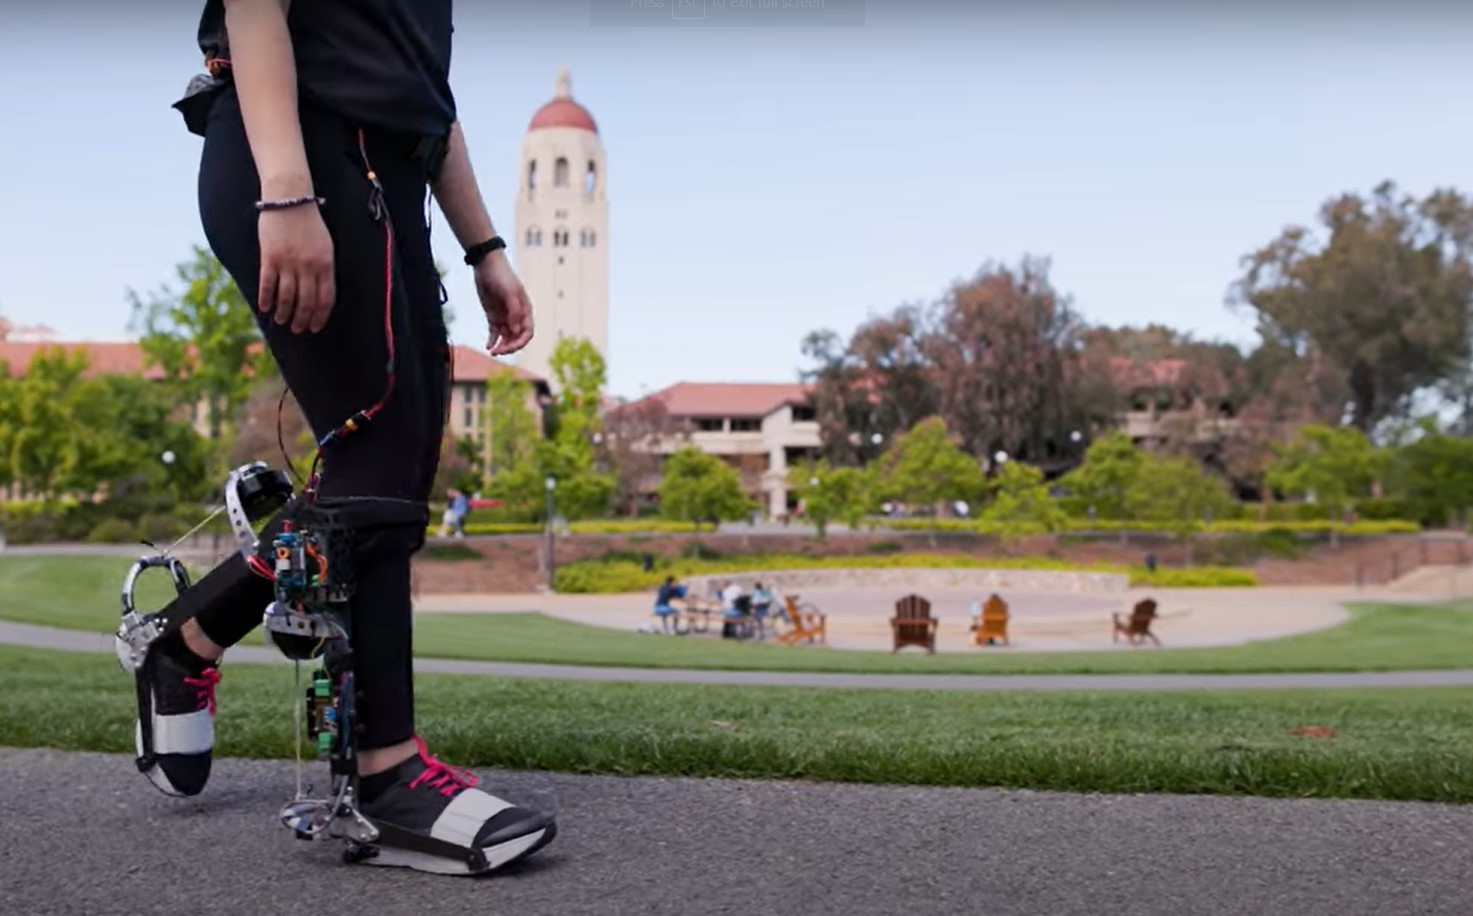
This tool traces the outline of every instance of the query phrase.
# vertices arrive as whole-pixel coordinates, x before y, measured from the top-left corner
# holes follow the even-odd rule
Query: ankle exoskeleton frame
[[[280,820],[301,839],[336,838],[348,841],[345,859],[357,861],[375,856],[378,832],[357,809],[355,685],[347,608],[353,589],[353,530],[330,509],[296,500],[289,477],[259,461],[237,468],[227,478],[222,505],[194,530],[225,512],[238,546],[210,575],[220,574],[224,583],[203,595],[203,583],[192,583],[185,565],[167,549],[138,558],[128,569],[121,591],[122,618],[115,636],[116,653],[124,670],[134,674],[143,666],[151,646],[217,600],[239,600],[242,577],[270,580],[273,595],[262,616],[266,639],[296,664],[299,689],[302,661],[318,661],[303,696],[305,704],[297,721],[297,792],[280,811]],[[136,586],[141,575],[153,568],[169,572],[179,599],[161,611],[143,614],[136,607]],[[317,758],[329,763],[330,789],[323,798],[311,798],[301,782],[302,725]],[[282,513],[267,529],[274,531],[266,551],[254,526],[275,513]],[[148,722],[141,722],[148,745]]]

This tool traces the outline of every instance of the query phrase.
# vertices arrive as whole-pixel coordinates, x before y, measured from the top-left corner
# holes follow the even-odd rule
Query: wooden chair
[[[987,646],[989,640],[994,640],[1006,645],[1010,645],[1007,629],[1009,610],[1006,602],[994,593],[984,605],[979,623],[973,630],[971,642],[975,646]]]
[[[1161,642],[1150,630],[1151,624],[1157,616],[1157,604],[1155,600],[1147,598],[1137,603],[1128,618],[1124,618],[1118,613],[1112,615],[1113,624],[1112,635],[1112,642],[1117,642],[1123,635],[1129,644],[1137,646],[1147,639],[1160,648]]]
[[[934,654],[936,633],[940,622],[931,615],[931,606],[928,600],[918,595],[913,594],[900,599],[896,604],[896,614],[891,619],[894,642],[893,652],[897,652],[902,648],[909,645],[922,646],[930,654]]]
[[[812,604],[799,604],[797,595],[787,595],[784,599],[786,607],[786,615],[791,628],[776,637],[779,644],[790,645],[804,641],[826,644],[826,615],[821,612]]]

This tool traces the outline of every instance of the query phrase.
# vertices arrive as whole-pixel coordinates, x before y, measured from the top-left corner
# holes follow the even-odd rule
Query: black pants
[[[384,396],[391,356],[385,322],[386,291],[392,287],[394,390],[375,419],[326,448],[318,502],[346,510],[357,537],[356,588],[349,615],[359,700],[359,748],[370,749],[405,741],[414,733],[411,646],[411,557],[423,544],[429,516],[427,507],[448,412],[450,352],[426,218],[428,176],[413,155],[417,139],[365,129],[366,155],[382,186],[394,242],[388,252],[384,214],[373,212],[373,190],[359,145],[359,126],[303,103],[300,120],[315,192],[327,202],[320,208],[334,243],[336,295],[330,320],[321,333],[296,333],[256,310],[260,263],[256,202],[260,196],[259,181],[234,91],[226,90],[212,106],[199,173],[199,205],[208,243],[250,303],[280,371],[318,439]],[[239,643],[261,620],[265,602],[217,602],[196,618],[203,632],[219,645]]]

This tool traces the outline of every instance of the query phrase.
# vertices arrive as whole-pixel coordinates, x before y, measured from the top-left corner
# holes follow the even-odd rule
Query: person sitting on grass
[[[688,590],[683,584],[678,584],[673,576],[667,576],[665,581],[658,589],[654,610],[655,614],[661,618],[662,630],[667,633],[671,632],[673,618],[678,617],[679,610],[671,604],[671,600],[687,598]]]

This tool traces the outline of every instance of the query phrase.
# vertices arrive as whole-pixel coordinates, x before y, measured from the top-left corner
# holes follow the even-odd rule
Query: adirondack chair
[[[1112,642],[1117,642],[1122,635],[1132,646],[1139,645],[1147,639],[1159,647],[1161,642],[1150,630],[1151,625],[1157,614],[1157,604],[1155,600],[1147,598],[1137,603],[1128,618],[1117,613],[1113,615]]]
[[[994,640],[1005,645],[1010,645],[1007,629],[1009,610],[1006,602],[994,593],[983,606],[981,618],[972,632],[972,644],[976,646],[987,646],[989,640]]]
[[[894,642],[893,653],[906,646],[912,645],[924,647],[929,654],[934,654],[936,633],[940,622],[931,615],[931,606],[928,600],[912,593],[896,602],[896,614],[891,619]]]
[[[777,643],[787,645],[791,645],[804,641],[826,644],[826,616],[815,606],[810,603],[799,604],[798,595],[786,595],[784,599],[786,607],[786,615],[790,625],[789,629],[777,636]]]

